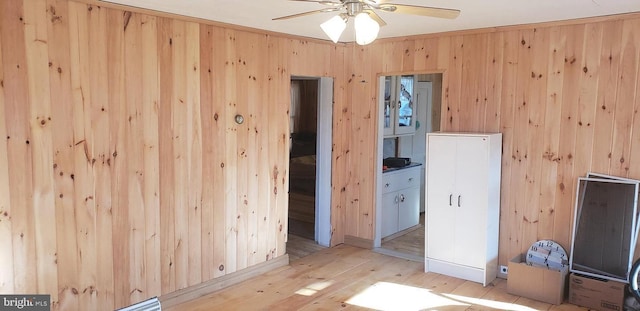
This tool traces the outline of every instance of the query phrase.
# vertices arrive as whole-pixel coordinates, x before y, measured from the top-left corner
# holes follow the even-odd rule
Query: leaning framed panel
[[[576,192],[576,204],[574,212],[573,234],[570,258],[570,271],[586,275],[608,279],[626,283],[633,260],[633,255],[637,234],[637,210],[638,192],[640,188],[640,181],[603,175],[597,176],[589,174],[593,177],[579,177]]]

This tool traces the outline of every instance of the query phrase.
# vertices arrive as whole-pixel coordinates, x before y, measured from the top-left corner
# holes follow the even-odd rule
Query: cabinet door
[[[398,231],[398,192],[391,192],[382,195],[382,211],[381,236],[385,237],[395,233]]]
[[[419,210],[420,196],[419,198],[420,191],[418,187],[409,188],[399,191],[398,216],[398,232],[414,226],[419,224]]]
[[[476,136],[463,136],[457,138],[457,151],[455,159],[457,165],[455,186],[456,196],[455,201],[456,221],[454,226],[456,251],[454,262],[464,265],[480,268],[486,266],[487,213],[488,191],[488,145],[486,137]]]
[[[454,187],[456,171],[456,142],[449,137],[445,136],[427,136],[427,142],[428,148],[427,152],[426,185],[426,208],[427,212],[426,219],[427,224],[426,229],[427,241],[427,257],[447,261],[452,261],[455,256],[455,246],[454,229],[453,227],[456,222],[455,216],[454,199]]]
[[[416,76],[412,75],[404,75],[399,77],[398,82],[396,85],[396,115],[395,134],[398,135],[411,134],[415,132],[416,110],[415,90],[416,80]]]
[[[391,76],[380,77],[380,90],[379,97],[382,103],[383,119],[383,136],[390,136],[394,135],[395,126],[396,104],[395,94],[396,82],[396,78]]]

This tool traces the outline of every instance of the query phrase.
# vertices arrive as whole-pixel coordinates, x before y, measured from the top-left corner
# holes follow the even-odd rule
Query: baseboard
[[[374,244],[373,240],[356,237],[355,236],[345,235],[344,240],[344,244],[361,248],[368,249],[372,249],[374,248]]]
[[[425,258],[417,255],[409,254],[393,250],[382,248],[374,248],[373,251],[382,254],[395,257],[404,259],[416,262],[420,262],[424,264]]]
[[[160,302],[163,309],[178,305],[204,296],[247,280],[257,276],[284,266],[289,265],[289,254],[285,254],[276,258],[236,272],[217,278],[167,294],[163,295],[159,297]]]
[[[424,226],[422,224],[418,224],[418,225],[413,226],[404,230],[400,231],[388,236],[381,239],[382,242],[385,242],[407,234],[413,231],[420,229],[424,230]]]

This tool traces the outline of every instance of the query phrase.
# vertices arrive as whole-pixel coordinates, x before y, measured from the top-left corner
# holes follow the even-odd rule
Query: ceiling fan
[[[336,12],[341,12],[327,21],[321,24],[321,27],[333,42],[337,43],[340,36],[346,27],[347,20],[354,16],[354,25],[356,33],[356,42],[361,45],[365,45],[374,41],[378,34],[380,26],[386,26],[386,22],[375,12],[378,10],[385,12],[408,14],[449,19],[454,19],[460,14],[460,10],[452,9],[389,3],[383,3],[379,0],[341,0],[337,1],[315,0],[290,0],[288,1],[309,2],[313,2],[326,6],[326,8],[274,18],[273,20],[282,20],[300,17],[319,13]]]

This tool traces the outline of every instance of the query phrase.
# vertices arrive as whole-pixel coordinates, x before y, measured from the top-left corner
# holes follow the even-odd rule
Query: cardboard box
[[[625,285],[624,283],[571,273],[569,284],[569,302],[574,304],[592,309],[603,311],[617,310],[619,311],[623,310],[624,297],[625,293]]]
[[[566,296],[568,270],[563,272],[527,265],[525,261],[525,254],[514,257],[508,264],[507,292],[511,294],[545,302],[553,304],[561,304]]]

